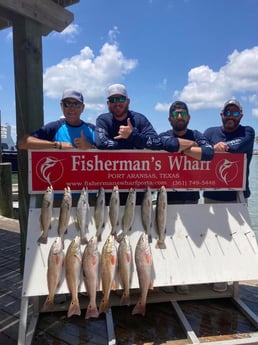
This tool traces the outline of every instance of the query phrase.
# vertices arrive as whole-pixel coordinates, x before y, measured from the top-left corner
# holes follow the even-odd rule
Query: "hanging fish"
[[[94,215],[96,230],[96,235],[99,242],[100,242],[102,237],[102,233],[104,229],[105,225],[105,191],[103,187],[100,187],[97,198],[96,203]]]
[[[80,247],[80,236],[76,236],[71,242],[67,250],[65,258],[65,273],[67,285],[69,290],[71,294],[72,299],[67,314],[68,318],[74,315],[81,315],[81,311],[78,297],[78,293],[80,282],[81,269],[82,263],[82,257]]]
[[[46,311],[46,310],[50,310],[54,303],[54,296],[57,289],[60,285],[60,284],[64,262],[65,254],[64,256],[62,241],[61,237],[57,237],[54,241],[50,249],[48,257],[48,261],[47,280],[49,294],[47,297],[43,306],[43,310]]]
[[[151,230],[152,224],[152,195],[150,187],[147,187],[146,191],[145,191],[141,207],[141,217],[143,226],[145,231],[148,236],[149,242],[152,242]]]
[[[46,244],[47,242],[48,237],[48,233],[51,228],[51,222],[53,210],[54,193],[53,188],[52,186],[48,186],[46,191],[44,194],[42,202],[40,218],[39,220],[40,222],[40,226],[42,233],[40,237],[38,238],[37,242],[39,243]]]
[[[86,290],[89,296],[89,303],[86,312],[85,318],[87,319],[92,317],[97,318],[99,314],[96,304],[96,297],[98,282],[99,260],[99,255],[97,245],[98,241],[96,236],[93,236],[88,242],[84,250],[82,259],[83,273],[84,282]]]
[[[64,193],[61,204],[59,216],[58,229],[58,234],[62,239],[63,242],[64,240],[64,234],[67,233],[68,225],[69,223],[72,206],[72,197],[70,188],[68,185],[68,187],[64,189]]]
[[[158,240],[156,246],[156,248],[164,249],[166,248],[165,239],[166,230],[167,214],[167,194],[166,189],[163,185],[158,192],[156,210],[156,222],[158,234]]]
[[[151,250],[148,240],[148,234],[142,233],[137,243],[135,251],[135,261],[137,272],[140,290],[140,298],[132,311],[132,315],[137,314],[145,315],[146,307],[147,294],[149,289],[153,289],[152,274],[153,261],[152,257]]]
[[[83,245],[87,243],[87,236],[89,223],[90,209],[88,199],[88,192],[87,188],[83,187],[77,204],[76,213],[76,223],[78,230],[79,228],[81,239],[81,244]]]
[[[136,197],[136,193],[135,189],[131,188],[130,189],[127,198],[126,202],[122,219],[122,233],[121,233],[117,236],[117,240],[119,243],[122,239],[128,232],[132,228],[134,221],[135,213]]]
[[[108,311],[109,307],[109,298],[111,290],[114,286],[114,282],[117,265],[117,249],[116,249],[114,236],[110,234],[107,239],[102,249],[101,258],[101,276],[102,286],[103,298],[101,301],[99,308],[99,314],[103,313]]]
[[[118,186],[114,186],[113,189],[110,200],[109,209],[109,215],[111,226],[111,234],[114,235],[116,234],[116,228],[118,227],[119,223],[119,214],[120,202],[119,191]]]

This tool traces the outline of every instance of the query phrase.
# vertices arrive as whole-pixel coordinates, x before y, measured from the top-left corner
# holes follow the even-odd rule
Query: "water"
[[[258,200],[258,155],[253,155],[253,156],[250,167],[250,175],[249,180],[251,192],[251,196],[248,201],[248,208],[252,223],[252,228],[254,231],[256,235],[257,241],[258,239],[258,214],[257,210]]]

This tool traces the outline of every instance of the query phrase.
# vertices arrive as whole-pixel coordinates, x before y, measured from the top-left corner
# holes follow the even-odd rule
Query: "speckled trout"
[[[113,189],[110,199],[109,208],[109,215],[111,227],[111,234],[114,235],[116,234],[116,230],[119,224],[119,214],[120,202],[119,191],[118,186],[114,186]]]
[[[48,261],[47,280],[49,294],[47,297],[43,306],[43,310],[45,311],[50,310],[54,303],[54,296],[56,291],[60,285],[65,256],[63,251],[63,247],[61,237],[56,237],[56,238],[51,246],[48,257]]]
[[[132,311],[132,315],[137,314],[145,315],[146,307],[146,302],[148,290],[153,288],[152,277],[153,262],[152,257],[151,250],[148,239],[148,235],[146,233],[142,233],[137,243],[135,251],[135,262],[136,266],[140,290],[140,298]]]
[[[95,223],[96,229],[96,235],[99,242],[100,242],[102,237],[102,233],[104,229],[105,225],[105,191],[103,187],[100,187],[99,191],[97,196],[95,209],[94,216]]]
[[[48,232],[51,228],[51,222],[53,210],[54,193],[53,188],[52,186],[48,186],[45,193],[44,194],[42,202],[40,218],[39,217],[40,227],[42,232],[40,237],[38,238],[37,242],[39,243],[46,244],[48,239]]]
[[[119,281],[123,289],[123,291],[120,304],[123,305],[129,305],[130,303],[130,289],[132,274],[132,254],[131,247],[129,239],[127,235],[126,234],[120,243],[118,249],[118,271]]]
[[[98,283],[99,259],[98,247],[97,246],[98,241],[96,236],[93,236],[88,242],[84,250],[83,257],[82,256],[83,275],[85,287],[89,297],[89,303],[86,312],[85,318],[87,319],[92,317],[97,318],[99,314],[96,304],[96,295]]]
[[[136,197],[136,193],[135,189],[131,188],[130,188],[126,201],[125,208],[124,206],[124,211],[122,219],[122,233],[121,233],[117,236],[117,240],[119,243],[122,239],[128,232],[132,228],[134,221],[135,213]]]
[[[72,206],[72,197],[70,188],[68,185],[68,187],[64,189],[64,193],[61,204],[59,216],[58,229],[58,234],[62,239],[63,242],[64,240],[64,234],[67,233],[68,225],[69,223]]]
[[[117,251],[114,236],[110,234],[104,244],[101,255],[101,276],[102,286],[103,298],[101,301],[99,308],[99,313],[107,312],[109,308],[109,298],[111,290],[116,286],[114,282],[117,265]]]
[[[165,239],[166,230],[167,214],[167,194],[166,189],[163,185],[158,192],[156,210],[156,222],[158,234],[158,240],[156,246],[156,248],[164,249],[166,248]]]
[[[90,211],[88,199],[88,192],[87,188],[83,187],[81,191],[80,196],[78,200],[76,211],[76,225],[80,232],[81,240],[81,244],[83,245],[87,243],[87,237],[89,222]]]
[[[147,187],[146,191],[145,191],[141,207],[141,217],[143,226],[145,231],[148,236],[149,242],[152,242],[151,230],[152,224],[152,195],[150,187]]]
[[[73,315],[81,315],[80,305],[79,304],[78,293],[80,282],[81,269],[82,263],[82,258],[80,246],[80,236],[76,236],[71,242],[67,250],[65,258],[65,273],[67,285],[69,290],[71,294],[72,299],[68,310],[67,317],[71,317]]]

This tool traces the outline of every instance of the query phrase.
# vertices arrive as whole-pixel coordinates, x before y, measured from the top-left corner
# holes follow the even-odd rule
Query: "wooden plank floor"
[[[172,307],[170,302],[164,302],[164,294],[159,303],[149,303],[147,307],[146,316],[131,315],[132,307],[113,307],[112,312],[116,339],[118,345],[146,345],[163,344],[184,345],[189,343]],[[230,298],[216,299],[180,301],[179,304],[194,331],[202,343],[206,341],[241,339],[247,337],[248,333],[256,331],[255,327],[237,310],[231,300]],[[20,236],[18,232],[1,229],[0,234],[0,344],[11,345],[17,344],[22,286],[22,278],[20,270]],[[66,310],[49,313],[41,313],[39,318],[32,345],[39,345],[80,345],[84,344],[95,345],[107,344],[107,333],[105,315],[101,315],[98,320],[84,320],[85,310],[83,308],[81,316],[66,317]],[[258,288],[254,282],[250,284],[240,284],[240,296],[253,312],[258,315]],[[33,310],[30,305],[29,312],[29,318]]]

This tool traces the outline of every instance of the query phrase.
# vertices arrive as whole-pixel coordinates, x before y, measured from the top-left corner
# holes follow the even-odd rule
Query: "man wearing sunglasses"
[[[186,103],[180,101],[176,101],[170,106],[168,119],[172,129],[162,133],[158,136],[162,139],[163,149],[169,152],[180,152],[198,160],[203,160],[208,161],[212,159],[214,154],[214,150],[202,133],[196,130],[187,129],[190,119],[190,115]],[[168,204],[189,204],[198,203],[199,197],[199,192],[168,192]]]
[[[129,110],[130,99],[128,97],[127,91],[124,85],[120,84],[113,84],[108,89],[107,105],[110,112],[99,115],[96,121],[96,128],[95,132],[97,148],[102,149],[161,149],[161,143],[159,138],[151,123],[149,121],[144,115],[134,111]]]
[[[243,112],[241,104],[235,99],[230,99],[225,104],[220,114],[222,122],[222,126],[209,128],[203,133],[214,147],[215,152],[245,153],[247,157],[246,174],[246,183],[244,193],[245,200],[250,197],[249,178],[250,163],[252,158],[254,141],[255,137],[255,132],[253,128],[249,126],[242,126],[240,122],[243,116]],[[237,196],[237,192],[233,191],[207,191],[203,193],[205,203],[234,203],[238,202]],[[223,292],[227,290],[227,283],[222,282],[213,284],[213,290],[219,292]]]
[[[66,89],[63,93],[60,105],[63,113],[63,117],[56,121],[51,122],[43,126],[39,129],[24,137],[19,140],[18,145],[19,149],[60,149],[64,150],[76,148],[82,150],[86,150],[94,147],[95,143],[95,137],[94,133],[95,127],[93,124],[84,122],[81,118],[81,115],[84,110],[84,101],[82,93],[76,90],[70,89]]]

